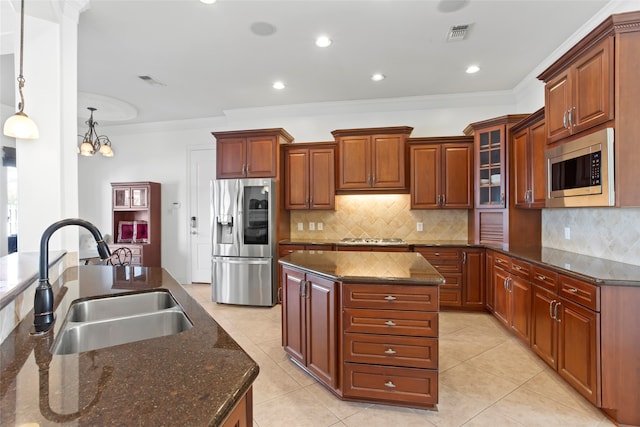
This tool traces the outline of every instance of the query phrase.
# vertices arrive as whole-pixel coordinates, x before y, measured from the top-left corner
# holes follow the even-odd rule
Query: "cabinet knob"
[[[384,298],[384,299],[388,301],[393,301],[397,299],[396,297],[389,295]]]
[[[389,320],[385,322],[385,325],[390,326],[396,326],[396,325],[393,321]]]
[[[390,388],[396,388],[396,386],[393,382],[389,380],[390,381],[387,381],[384,385],[385,387]]]
[[[383,353],[391,355],[393,354],[396,354],[396,350],[395,352],[392,348],[389,348]]]

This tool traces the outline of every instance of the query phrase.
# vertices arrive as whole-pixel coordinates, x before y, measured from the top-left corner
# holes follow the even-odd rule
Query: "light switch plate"
[[[416,228],[418,232],[422,232],[423,230],[423,224],[422,222],[418,222]]]
[[[323,224],[322,222],[318,222],[317,225],[317,229],[318,231],[322,231],[323,229]]]
[[[309,231],[315,231],[315,223],[313,222],[309,222]]]
[[[304,227],[303,229],[303,224],[302,222],[298,222],[297,225],[297,230],[299,231],[303,231]]]

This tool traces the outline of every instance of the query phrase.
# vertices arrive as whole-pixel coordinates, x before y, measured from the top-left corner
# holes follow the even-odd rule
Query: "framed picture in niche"
[[[120,221],[118,224],[118,238],[117,243],[125,243],[132,242],[134,238],[134,221]]]
[[[139,241],[146,242],[148,239],[148,223],[145,221],[134,221],[133,224],[134,229],[134,233],[133,240],[135,241]]]

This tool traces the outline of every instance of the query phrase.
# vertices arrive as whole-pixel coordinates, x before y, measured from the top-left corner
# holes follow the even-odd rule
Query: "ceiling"
[[[96,120],[136,123],[199,118],[223,115],[228,110],[283,105],[511,90],[601,8],[608,4],[607,0],[323,0],[254,1],[244,0],[219,0],[210,6],[197,0],[131,1],[91,0],[89,9],[80,15],[78,43],[78,89],[81,94],[77,113],[85,117],[87,105],[97,107]],[[466,40],[446,41],[450,26],[470,24]],[[313,40],[323,33],[334,41],[328,48],[316,47]],[[477,63],[481,71],[472,75],[465,73],[466,66]],[[370,76],[378,71],[387,77],[381,82],[371,82]],[[279,91],[271,87],[275,80],[284,81],[286,88]],[[101,108],[128,112],[112,116]],[[155,83],[149,84],[137,76],[150,76]]]

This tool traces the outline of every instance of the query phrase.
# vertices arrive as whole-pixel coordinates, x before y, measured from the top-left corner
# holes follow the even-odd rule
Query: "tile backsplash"
[[[425,210],[410,210],[410,194],[393,194],[389,195],[336,195],[336,209],[332,211],[291,211],[291,239],[327,239],[338,240],[347,237],[401,238],[405,240],[466,240],[468,232],[468,211],[443,209]],[[420,221],[423,225],[423,232],[417,232],[417,225]],[[298,231],[298,223],[303,223],[303,231]],[[314,231],[309,230],[309,223],[314,223]],[[318,231],[318,223],[322,223],[322,231]]]
[[[635,265],[640,265],[640,208],[574,208],[572,209],[546,209],[542,211],[542,242],[543,246]],[[569,228],[570,239],[565,239],[565,227]]]

